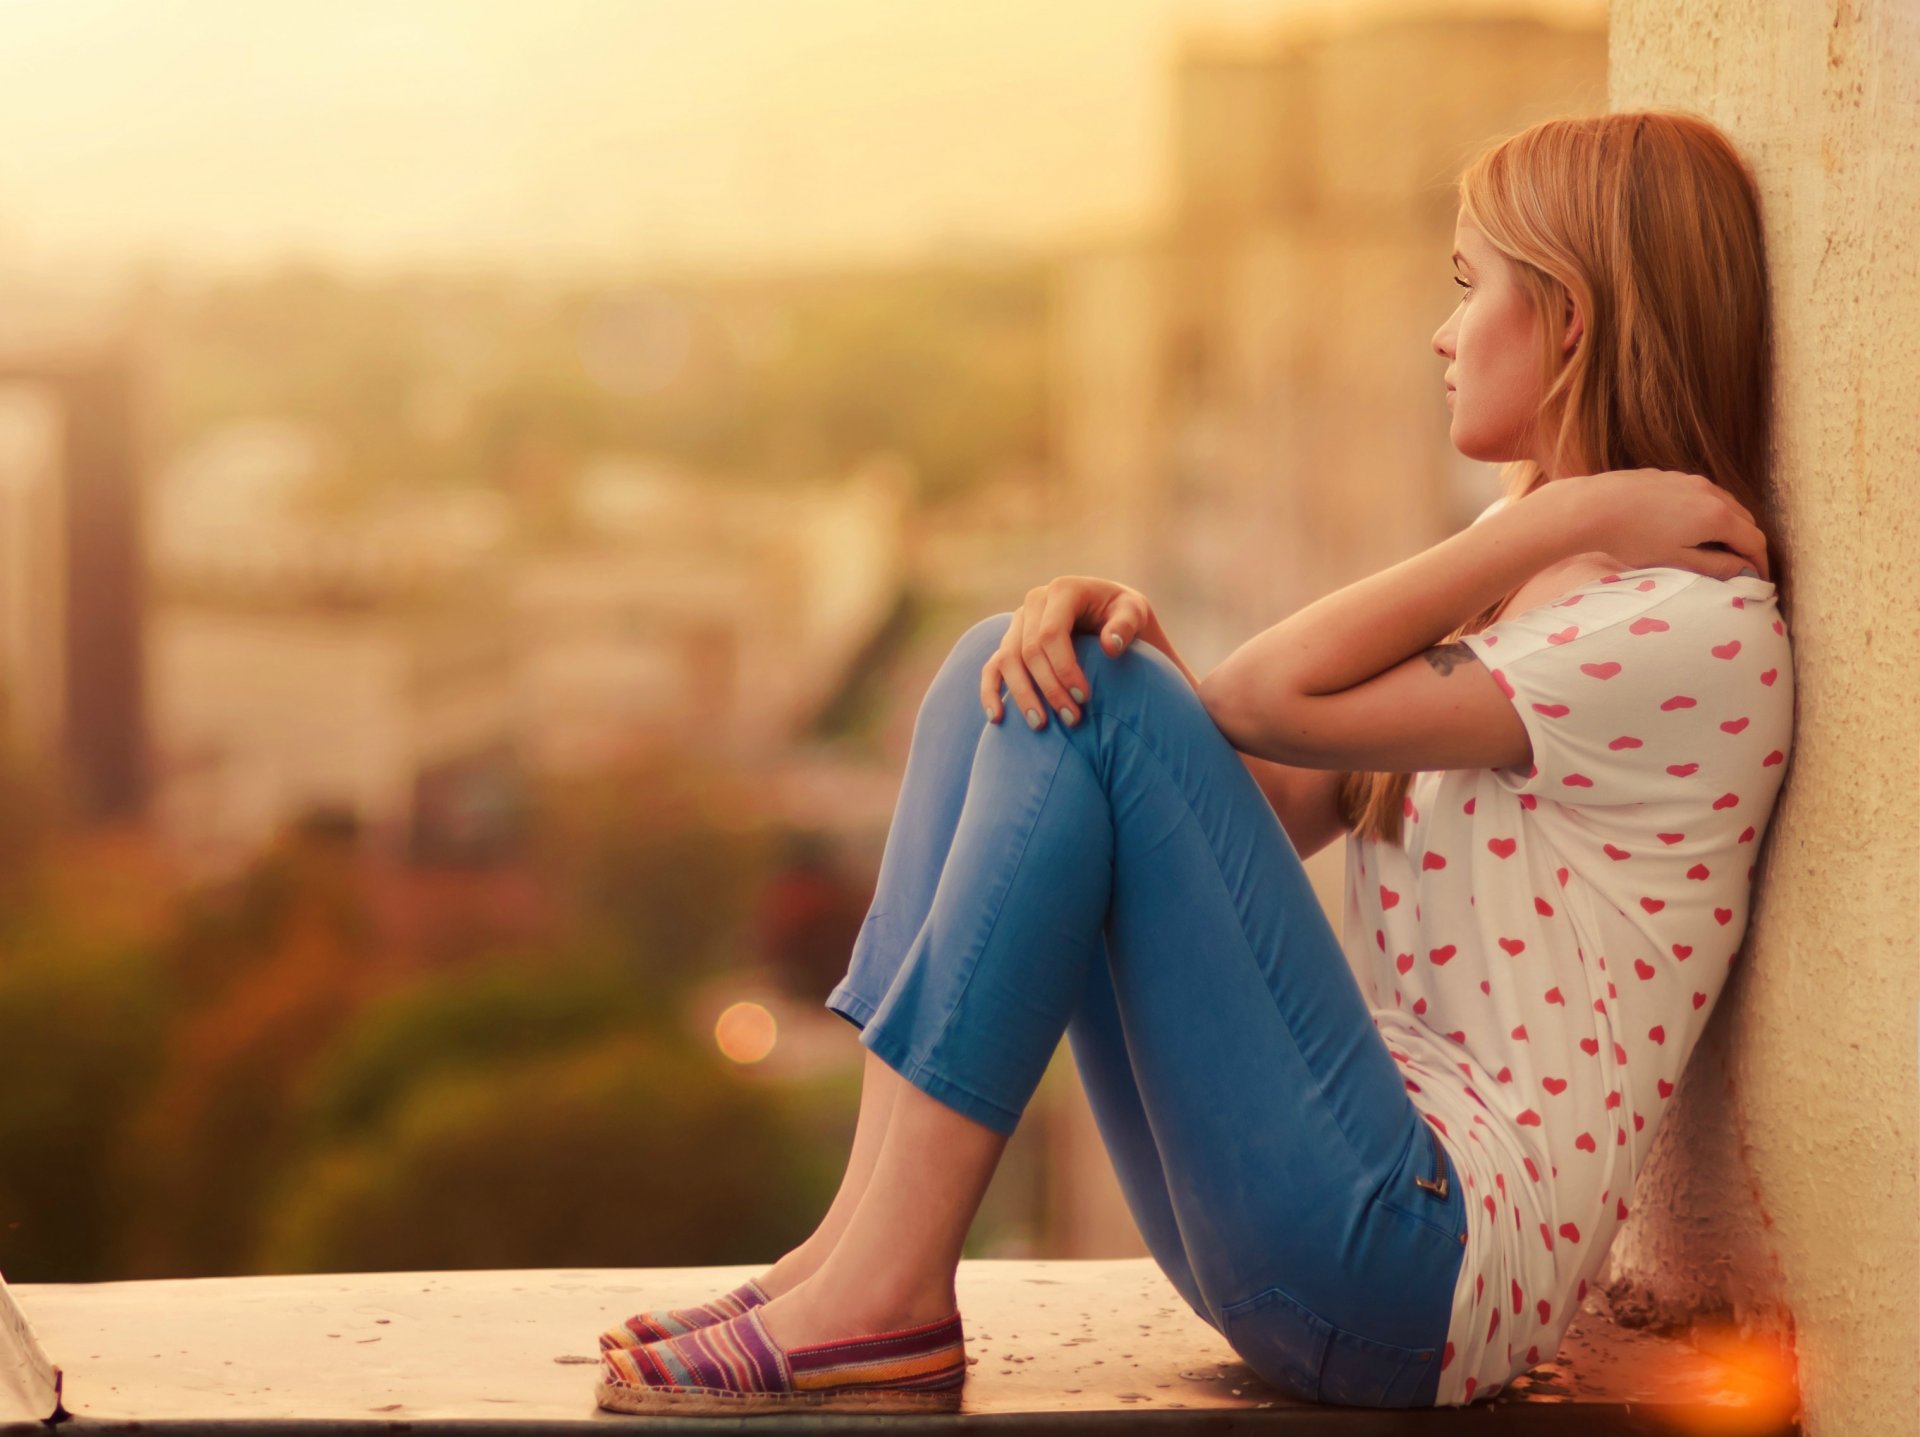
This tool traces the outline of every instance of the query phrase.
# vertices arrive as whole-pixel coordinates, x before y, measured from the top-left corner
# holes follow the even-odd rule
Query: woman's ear
[[[1566,320],[1563,332],[1562,345],[1563,355],[1572,351],[1577,345],[1584,332],[1584,325],[1572,295],[1569,291],[1565,296],[1565,306]]]

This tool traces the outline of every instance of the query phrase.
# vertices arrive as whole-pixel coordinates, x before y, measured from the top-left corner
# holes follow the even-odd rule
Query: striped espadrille
[[[610,1349],[603,1355],[602,1379],[595,1390],[600,1407],[620,1412],[710,1414],[816,1410],[897,1413],[958,1411],[968,1364],[960,1312],[920,1326],[783,1349],[772,1340],[757,1306],[726,1320],[645,1345]]]
[[[756,1281],[751,1279],[716,1299],[690,1307],[640,1313],[629,1317],[621,1324],[602,1333],[599,1338],[600,1350],[632,1347],[674,1336],[737,1316],[748,1308],[770,1301],[770,1297]]]

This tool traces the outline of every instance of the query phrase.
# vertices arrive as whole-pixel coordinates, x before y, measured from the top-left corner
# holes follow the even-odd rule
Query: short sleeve
[[[1572,805],[1631,804],[1681,796],[1685,782],[1711,780],[1711,761],[1742,716],[1728,707],[1746,669],[1761,661],[1767,635],[1755,628],[1761,609],[1744,610],[1729,599],[1756,584],[1770,596],[1772,585],[1754,580],[1721,581],[1686,570],[1662,567],[1623,571],[1462,638],[1512,702],[1532,741],[1532,767],[1493,770],[1509,788]]]

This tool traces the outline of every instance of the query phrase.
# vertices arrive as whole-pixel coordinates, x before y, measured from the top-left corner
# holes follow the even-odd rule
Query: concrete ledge
[[[1424,1431],[1599,1433],[1739,1432],[1744,1437],[1798,1434],[1788,1418],[1741,1412],[1738,1373],[1680,1343],[1621,1329],[1590,1303],[1556,1359],[1518,1380],[1490,1404],[1402,1413],[1293,1404],[1258,1381],[1215,1331],[1188,1310],[1149,1258],[1110,1261],[964,1261],[957,1282],[972,1364],[960,1414],[936,1417],[847,1416],[638,1418],[599,1411],[593,1398],[598,1332],[634,1310],[697,1303],[761,1271],[765,1264],[707,1268],[467,1271],[259,1277],[16,1286],[11,1290],[64,1379],[65,1431],[75,1436],[156,1429],[170,1437],[237,1437],[243,1433],[366,1437],[449,1428],[471,1437],[543,1436],[585,1423],[646,1424],[649,1431],[893,1429],[1107,1430],[1116,1426],[1177,1430],[1373,1433]],[[42,1423],[0,1420],[0,1437],[46,1433]]]

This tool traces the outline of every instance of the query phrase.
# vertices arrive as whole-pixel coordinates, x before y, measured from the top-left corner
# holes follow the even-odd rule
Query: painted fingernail
[[[1057,710],[1063,723],[1068,724],[1070,727],[1075,721],[1072,711],[1068,707],[1062,706]]]
[[[1041,725],[1042,721],[1038,710],[1031,709],[1026,711],[1026,717],[1031,727],[1037,730]]]
[[[1081,689],[1076,686],[1070,688],[1069,692],[1076,703],[1085,704],[1085,697]]]

